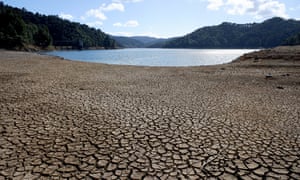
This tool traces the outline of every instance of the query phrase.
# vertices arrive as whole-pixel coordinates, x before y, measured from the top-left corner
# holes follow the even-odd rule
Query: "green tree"
[[[51,36],[50,35],[49,31],[47,27],[43,25],[41,25],[38,29],[38,31],[34,35],[33,39],[34,38],[35,45],[42,47],[46,47],[50,45],[52,40]]]
[[[300,32],[298,33],[297,34],[290,37],[282,44],[285,45],[300,45]]]
[[[34,13],[28,12],[25,8],[21,9],[15,8],[5,5],[0,1],[0,48],[10,48],[23,47],[27,45],[33,45],[41,47],[46,47],[50,45],[59,46],[70,46],[74,48],[78,48],[87,47],[97,46],[109,48],[114,48],[115,46],[114,41],[109,37],[105,33],[98,29],[88,27],[88,26],[62,19],[57,16],[48,16],[42,15],[38,13]],[[78,40],[82,41],[82,43],[78,43]]]
[[[300,32],[300,21],[292,20],[287,20],[280,18],[276,17],[265,21],[261,23],[245,24],[223,23],[217,26],[213,26],[201,28],[185,36],[169,41],[163,46],[169,48],[261,48],[265,48],[274,47],[282,44],[287,38]]]
[[[13,12],[13,11],[9,9],[7,10],[1,10],[0,13],[0,47],[3,48],[10,48],[21,47],[24,41],[23,36],[24,36],[25,24],[19,14]]]

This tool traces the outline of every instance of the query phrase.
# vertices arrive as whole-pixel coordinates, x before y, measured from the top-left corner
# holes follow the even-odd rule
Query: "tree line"
[[[6,5],[2,2],[0,2],[0,48],[13,49],[25,49],[29,47],[46,48],[50,46],[67,46],[78,49],[94,47],[105,48],[116,48],[116,42],[108,35],[98,29],[92,28],[86,25],[66,20],[53,15],[48,16],[30,12],[23,8],[23,9],[16,8]]]
[[[300,21],[292,20],[287,20],[280,18],[276,17],[267,20],[261,23],[243,24],[238,24],[225,22],[217,26],[213,26],[201,28],[190,34],[172,40],[167,42],[162,46],[165,48],[268,48],[277,46],[282,45],[292,45],[299,44],[299,35],[295,35],[300,32]],[[298,38],[298,43],[297,40],[297,36]]]

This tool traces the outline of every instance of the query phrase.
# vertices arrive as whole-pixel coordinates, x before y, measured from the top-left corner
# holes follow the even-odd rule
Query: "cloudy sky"
[[[157,37],[169,37],[180,36],[191,32],[203,26],[216,25],[225,21],[228,22],[242,23],[261,22],[271,17],[277,16],[285,18],[291,18],[300,20],[300,0],[4,0],[3,3],[21,8],[24,7],[30,11],[37,12],[48,15],[58,15],[63,18],[86,24],[93,27],[99,28],[105,32],[115,35],[133,36],[134,35],[145,35]]]

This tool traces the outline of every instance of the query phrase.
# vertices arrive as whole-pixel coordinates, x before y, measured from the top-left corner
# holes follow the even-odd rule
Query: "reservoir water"
[[[137,49],[128,49],[106,50],[93,50],[71,51],[56,51],[46,52],[46,54],[51,55],[59,56],[67,59],[79,61],[90,62],[102,63],[109,64],[128,65],[145,66],[190,66],[211,65],[222,64],[230,62],[242,55],[256,50],[252,49],[145,49],[139,48]]]

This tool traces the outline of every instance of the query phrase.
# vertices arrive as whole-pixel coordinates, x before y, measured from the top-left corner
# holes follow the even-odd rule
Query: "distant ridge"
[[[287,20],[277,17],[266,20],[262,23],[242,24],[238,24],[225,22],[219,25],[215,26],[204,27],[182,37],[176,38],[165,43],[162,47],[165,48],[268,48],[278,46],[284,44],[289,45],[289,42],[296,42],[298,41],[292,39],[296,38],[296,34],[300,32],[300,21],[292,20],[293,19]],[[288,41],[287,39],[291,39],[293,40]]]
[[[169,40],[170,39],[158,38],[146,36],[134,36],[130,37],[118,36],[111,36],[112,40],[113,38],[119,46],[125,48],[148,48],[156,44],[164,43],[165,42]]]

